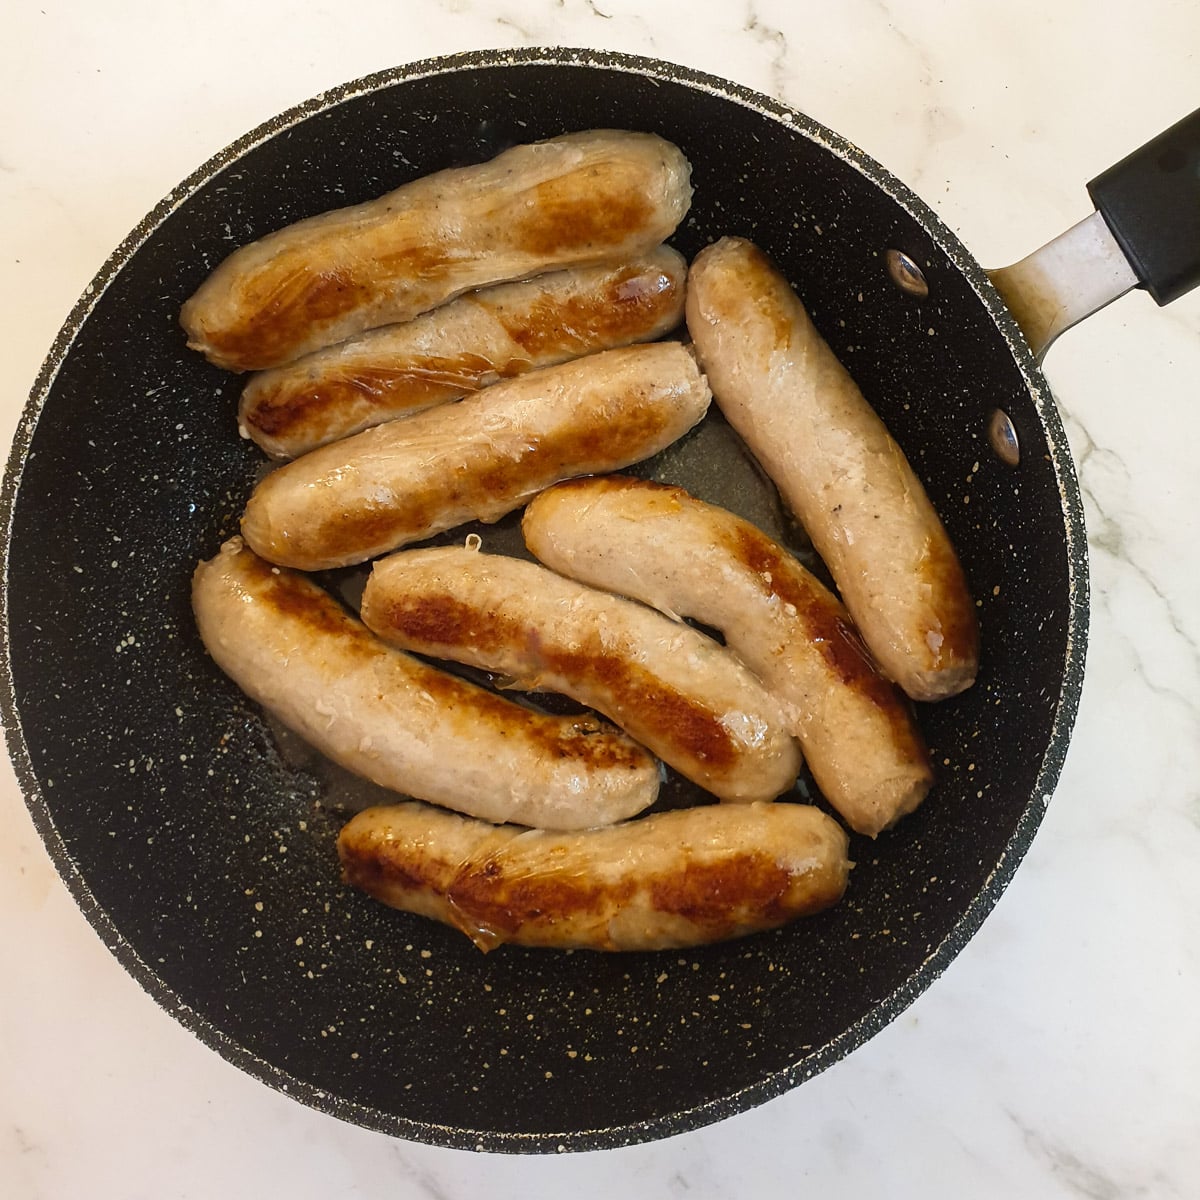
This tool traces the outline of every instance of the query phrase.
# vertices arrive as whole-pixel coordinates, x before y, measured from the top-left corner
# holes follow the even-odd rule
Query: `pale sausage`
[[[881,669],[916,700],[937,700],[957,693],[974,683],[978,661],[978,632],[974,606],[958,558],[938,516],[903,453],[814,326],[788,282],[760,250],[744,239],[726,238],[700,252],[691,266],[687,300],[688,328],[721,410],[755,455],[809,535],[835,581],[841,597]]]

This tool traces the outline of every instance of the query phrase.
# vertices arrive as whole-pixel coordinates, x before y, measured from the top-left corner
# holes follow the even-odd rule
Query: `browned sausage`
[[[309,354],[289,365],[254,374],[243,389],[239,410],[239,429],[272,457],[288,459],[372,426],[453,400],[514,375],[600,350],[658,338],[682,321],[686,265],[679,253],[665,246],[642,258],[615,264],[555,272],[527,281],[474,291],[414,320],[369,331],[350,341]]]
[[[232,253],[184,305],[180,318],[192,346],[218,365],[240,371],[277,366],[368,329],[412,318],[472,289],[573,266],[583,266],[645,253],[671,235],[691,204],[690,167],[677,147],[652,134],[600,130],[577,133],[510,149],[484,164],[441,171],[415,180],[375,200],[302,220]]]
[[[569,581],[531,562],[456,547],[404,551],[376,563],[363,594],[362,620],[384,639],[403,648],[501,673],[517,686],[564,693],[600,711],[685,776],[726,801],[770,800],[793,786],[802,760],[777,704],[738,658],[708,637],[645,606]]]
[[[567,834],[492,825],[413,803],[370,809],[352,818],[337,841],[345,880],[386,904],[444,922],[464,932],[485,952],[505,942],[528,946],[642,951],[695,946],[772,928],[836,904],[846,889],[850,867],[846,836],[836,822],[812,806],[778,803],[737,806],[711,806],[666,812],[596,830]]]
[[[307,571],[357,563],[471,520],[495,521],[547,486],[570,476],[613,470],[648,457],[679,438],[705,415],[711,394],[691,355],[679,343],[669,342],[614,349],[507,380],[459,402],[371,429],[309,453],[267,475],[250,496],[241,529],[252,549],[272,561]]]

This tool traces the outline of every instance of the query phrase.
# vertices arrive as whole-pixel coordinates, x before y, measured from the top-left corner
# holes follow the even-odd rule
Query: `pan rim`
[[[916,193],[844,137],[762,92],[667,60],[612,51],[562,47],[469,51],[432,57],[375,72],[320,93],[267,120],[218,151],[167,194],[111,252],[66,319],[41,366],[19,420],[0,489],[0,712],[10,759],[29,812],[54,865],[86,919],[124,969],[169,1014],[208,1047],[252,1077],[322,1112],[388,1135],[449,1148],[514,1153],[580,1151],[627,1146],[695,1130],[778,1097],[837,1062],[893,1021],[946,970],[995,906],[1031,844],[1062,769],[1082,691],[1089,613],[1088,559],[1082,497],[1064,429],[1047,384],[1022,334],[984,271],[951,230]],[[32,764],[14,685],[9,620],[9,567],[16,503],[31,442],[61,366],[106,289],[176,208],[256,146],[318,113],[393,85],[466,70],[526,66],[565,66],[632,73],[704,91],[750,108],[830,150],[886,192],[920,224],[969,283],[1003,337],[1032,400],[1046,436],[1065,524],[1069,606],[1063,678],[1047,745],[1031,796],[995,868],[946,936],[900,985],[836,1038],[749,1086],[659,1117],[597,1129],[528,1133],[470,1129],[418,1120],[338,1097],[260,1058],[193,1009],[124,938],[98,900],[67,849]]]

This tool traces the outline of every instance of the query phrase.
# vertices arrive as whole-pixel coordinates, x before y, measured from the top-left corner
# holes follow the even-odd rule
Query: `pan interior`
[[[208,164],[129,239],[70,322],[36,387],[6,481],[6,714],[11,748],[38,827],[87,916],[133,974],[183,1022],[241,1067],[336,1115],[403,1136],[450,1145],[529,1151],[614,1145],[698,1126],[776,1094],[832,1062],[900,1011],[943,968],[990,908],[1031,838],[1064,752],[1083,658],[1083,569],[1077,492],[1061,434],[1034,370],[962,249],[919,202],[833,135],[763,99],[691,73],[627,58],[545,53],[469,57],[374,77],[287,115]],[[616,956],[503,949],[484,958],[461,935],[377,905],[340,885],[332,844],[346,812],[378,797],[270,725],[208,661],[190,619],[189,574],[233,530],[262,460],[236,433],[237,381],[184,349],[179,306],[231,249],[293,220],[372,197],[430,170],[484,159],[517,142],[599,126],[655,130],[680,145],[694,166],[695,205],[673,242],[687,257],[725,233],[752,237],[783,266],[829,341],[904,447],[950,530],[981,608],[984,672],[969,694],[919,713],[940,777],[925,806],[875,843],[855,838],[852,888],[837,909],[778,932],[693,952]],[[741,512],[806,553],[808,548],[719,417],[639,470]],[[1000,406],[1015,420],[1025,454],[1018,473],[998,464],[986,445],[987,416]],[[932,293],[918,302],[889,283],[883,253],[895,246],[922,264]],[[520,551],[513,519],[480,531],[487,549]],[[667,802],[695,799],[675,780]]]

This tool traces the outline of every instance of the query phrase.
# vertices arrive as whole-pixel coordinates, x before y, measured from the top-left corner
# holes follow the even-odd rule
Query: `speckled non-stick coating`
[[[457,1146],[536,1152],[612,1146],[697,1127],[781,1093],[842,1056],[896,1016],[948,963],[991,908],[1030,841],[1061,764],[1078,695],[1086,621],[1084,539],[1075,477],[1043,381],[979,269],[922,203],[841,139],[760,96],[678,68],[608,54],[537,52],[464,56],[382,74],[317,99],[248,136],[181,185],[121,246],[73,314],[35,387],[5,478],[5,714],[11,751],[34,817],[56,863],[89,919],[120,960],[171,1013],[241,1068],[334,1115],[406,1137]],[[688,256],[724,233],[753,237],[784,266],[824,332],[905,448],[949,526],[980,604],[984,669],[972,692],[919,714],[938,768],[938,785],[920,811],[874,843],[855,837],[853,883],[837,909],[778,932],[691,952],[613,956],[502,949],[484,957],[459,933],[382,907],[340,885],[333,841],[346,812],[374,796],[276,730],[207,659],[189,614],[189,574],[231,531],[263,460],[236,432],[237,381],[185,349],[177,311],[208,271],[236,246],[298,218],[377,195],[425,171],[486,158],[512,143],[597,126],[654,129],[679,144],[694,165],[695,206],[674,242]],[[716,418],[643,469],[754,518],[803,549],[735,438]],[[999,465],[986,446],[986,417],[998,405],[1015,419],[1025,455],[1017,472]],[[932,296],[916,302],[889,283],[882,255],[894,245],[924,264]],[[483,533],[486,549],[517,549],[513,519]],[[690,798],[673,783],[670,803]]]

